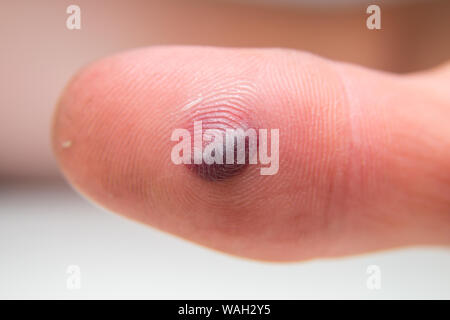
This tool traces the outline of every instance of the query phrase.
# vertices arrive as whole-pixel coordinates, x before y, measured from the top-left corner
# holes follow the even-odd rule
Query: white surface
[[[384,298],[450,298],[450,250],[441,248],[429,248],[401,250],[334,260],[287,264],[272,264],[249,261],[224,255],[195,245],[123,218],[93,206],[64,184],[11,184],[3,183],[0,187],[0,299],[19,298],[105,298],[196,299],[201,298],[268,299],[347,298],[377,299]],[[373,263],[381,268],[381,290],[368,290],[366,268]],[[81,270],[81,289],[69,290],[66,286],[67,275],[66,270],[69,265],[78,265]]]

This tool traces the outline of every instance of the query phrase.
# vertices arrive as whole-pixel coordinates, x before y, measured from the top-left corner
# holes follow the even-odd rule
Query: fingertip
[[[354,181],[347,171],[354,137],[346,94],[340,73],[335,70],[333,63],[311,55],[288,50],[230,49],[195,47],[158,47],[128,52],[104,59],[85,68],[73,79],[64,92],[56,111],[52,137],[55,154],[66,177],[86,196],[113,211],[209,247],[237,255],[266,260],[294,260],[350,252],[358,246],[350,244],[348,215],[345,209],[349,187]],[[279,167],[273,175],[263,175],[261,169],[273,163],[250,165],[222,179],[229,172],[220,168],[211,173],[210,166],[202,167],[203,177],[171,161],[171,155],[175,142],[171,140],[172,132],[180,127],[193,134],[192,127],[196,121],[203,121],[206,128],[222,131],[226,129],[265,129],[270,137],[272,128],[279,131]],[[329,243],[332,238],[339,239],[335,244]]]

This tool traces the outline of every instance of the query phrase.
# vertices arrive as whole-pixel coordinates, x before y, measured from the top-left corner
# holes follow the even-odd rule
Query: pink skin
[[[243,257],[274,261],[294,261],[320,257],[331,257],[415,244],[450,244],[450,100],[446,89],[449,77],[436,73],[399,76],[326,60],[310,54],[281,49],[223,49],[207,47],[157,47],[138,50],[103,59],[80,71],[64,91],[55,114],[52,136],[54,152],[67,179],[88,198],[117,213],[214,249]],[[260,128],[278,128],[280,132],[280,169],[275,176],[261,176],[258,165],[249,166],[236,177],[218,182],[205,181],[196,177],[182,165],[174,165],[169,159],[174,142],[170,141],[172,130],[185,126],[203,107],[198,97],[209,97],[207,116],[214,120],[219,110],[244,110],[238,116]]]

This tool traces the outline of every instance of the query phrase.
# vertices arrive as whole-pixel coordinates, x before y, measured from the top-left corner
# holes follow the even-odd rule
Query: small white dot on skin
[[[199,104],[203,99],[203,98],[201,95],[199,98],[195,99],[195,100],[190,102],[184,106],[181,110],[181,111],[185,111],[193,107],[194,106]]]
[[[61,144],[62,148],[68,148],[72,145],[72,141],[68,140],[66,141],[65,141]]]

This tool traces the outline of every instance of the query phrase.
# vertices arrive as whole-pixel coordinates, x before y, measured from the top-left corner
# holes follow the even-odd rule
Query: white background
[[[347,299],[425,298],[450,299],[450,250],[442,248],[412,248],[338,259],[285,264],[262,263],[233,257],[204,248],[129,220],[94,206],[80,196],[63,182],[40,183],[12,183],[0,185],[0,298],[54,298],[69,299],[88,298],[213,299],[217,298],[244,299],[293,299],[326,298]],[[381,268],[381,290],[368,290],[366,283],[369,276],[366,272],[367,267],[374,264]],[[69,265],[78,265],[81,270],[81,288],[77,290],[67,290],[66,281],[69,276],[66,272]]]

